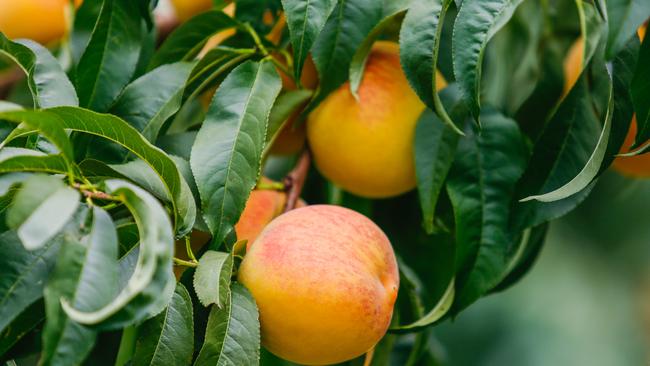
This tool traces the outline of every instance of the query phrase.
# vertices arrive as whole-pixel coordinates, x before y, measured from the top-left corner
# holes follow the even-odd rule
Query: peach
[[[238,280],[251,291],[259,308],[263,344],[271,353],[293,362],[310,365],[332,364],[352,359],[367,352],[383,337],[390,323],[399,285],[398,267],[391,244],[381,229],[365,216],[346,208],[329,205],[315,205],[296,209],[277,217],[266,227],[250,247],[239,269]]]
[[[400,65],[398,44],[391,42],[377,42],[370,53],[363,78],[358,90],[358,101],[351,93],[348,82],[328,96],[307,118],[307,136],[317,168],[327,178],[345,190],[364,197],[379,198],[395,196],[413,189],[416,183],[413,153],[413,142],[416,123],[425,106],[410,87]],[[438,73],[438,90],[447,85]]]
[[[68,22],[66,8],[70,4],[70,0],[0,0],[0,32],[4,33],[9,39],[26,38],[34,40],[42,44],[47,44],[51,42],[56,41],[63,37],[68,29]],[[81,1],[77,0],[75,6],[80,5]]]

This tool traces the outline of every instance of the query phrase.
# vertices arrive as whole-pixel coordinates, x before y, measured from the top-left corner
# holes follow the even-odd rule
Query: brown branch
[[[309,151],[305,150],[302,154],[293,170],[284,178],[285,190],[287,194],[287,201],[284,212],[294,209],[300,197],[310,165],[311,159]]]
[[[78,183],[73,183],[73,187],[81,192],[83,196],[88,198],[101,200],[114,201],[120,201],[120,199],[104,192],[98,191],[94,191],[88,190],[82,187],[82,185]]]

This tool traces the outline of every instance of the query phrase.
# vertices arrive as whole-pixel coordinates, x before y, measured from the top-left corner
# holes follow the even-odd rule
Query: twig
[[[302,154],[293,170],[284,178],[285,190],[287,194],[287,201],[284,212],[287,212],[294,209],[300,197],[306,178],[306,176],[309,170],[311,159],[309,151],[305,150]]]
[[[93,199],[122,202],[119,198],[111,195],[104,192],[91,190],[86,189],[85,186],[78,183],[74,183],[73,187],[81,192],[83,196],[92,199]]]

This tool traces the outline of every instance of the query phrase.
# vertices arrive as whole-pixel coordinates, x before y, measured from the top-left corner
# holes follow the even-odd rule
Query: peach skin
[[[356,212],[342,207],[327,205],[314,205],[292,210],[273,220],[252,244],[239,269],[238,278],[252,293],[259,307],[263,345],[271,352],[292,362],[310,365],[332,364],[352,359],[367,352],[383,337],[390,323],[399,285],[398,268],[391,244],[385,234],[371,220]]]

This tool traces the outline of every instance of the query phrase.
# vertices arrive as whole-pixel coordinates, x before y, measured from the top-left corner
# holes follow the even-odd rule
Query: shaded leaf
[[[47,155],[38,151],[29,149],[8,147],[5,147],[0,150],[0,173],[21,172],[42,172],[56,174],[67,174],[67,162],[59,155]]]
[[[608,0],[606,3],[608,24],[609,28],[606,53],[608,59],[612,59],[628,42],[636,33],[638,27],[642,25],[650,16],[650,2],[643,0]]]
[[[461,87],[474,118],[479,122],[480,107],[481,73],[484,51],[490,39],[507,23],[522,0],[464,0],[460,8],[454,25],[453,42],[454,57],[453,61],[455,77]]]
[[[214,365],[223,366],[227,365],[250,366],[258,365],[260,356],[260,334],[258,310],[254,300],[248,290],[238,283],[233,283],[230,295],[224,307],[220,308],[213,305],[209,315],[204,344],[194,364],[195,366]]]
[[[631,93],[637,118],[637,133],[635,140],[634,147],[642,146],[650,137],[650,67],[646,66],[650,64],[650,36],[646,36],[641,45],[638,55],[638,61],[635,69],[630,91]]]
[[[336,4],[336,0],[282,0],[282,6],[284,10],[287,21],[294,57],[294,77],[299,81],[306,58],[318,36],[324,27],[328,17],[333,10]]]
[[[170,303],[164,311],[155,317],[145,322],[138,330],[138,335],[133,362],[133,366],[150,365],[175,365],[179,366],[191,364],[193,354],[194,328],[192,301],[188,292],[182,284],[178,282]]]
[[[447,190],[453,206],[456,225],[456,296],[453,307],[454,314],[466,307],[499,283],[506,268],[510,245],[509,230],[510,206],[517,182],[525,170],[528,151],[523,137],[515,121],[509,119],[495,112],[484,112],[482,116],[485,122],[481,131],[477,132],[476,125],[469,131],[468,138],[462,139],[458,147],[457,158],[448,179]]]

